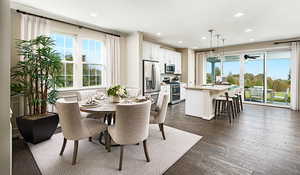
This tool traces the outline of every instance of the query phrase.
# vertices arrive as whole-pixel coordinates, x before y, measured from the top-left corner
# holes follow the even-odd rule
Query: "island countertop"
[[[217,91],[221,91],[228,90],[230,88],[234,87],[234,85],[200,85],[198,86],[190,86],[185,88],[188,90],[206,90]]]

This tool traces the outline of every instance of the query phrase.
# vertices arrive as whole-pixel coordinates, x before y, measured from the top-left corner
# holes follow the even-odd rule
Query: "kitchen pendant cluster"
[[[209,57],[215,57],[213,58],[223,60],[225,55],[224,52],[225,52],[224,50],[225,38],[220,34],[213,34],[217,32],[213,29],[211,29],[208,31],[210,34],[210,50],[208,58]],[[215,37],[216,41],[216,46],[214,50],[213,48],[213,41]],[[220,41],[222,44],[222,46],[220,46]]]

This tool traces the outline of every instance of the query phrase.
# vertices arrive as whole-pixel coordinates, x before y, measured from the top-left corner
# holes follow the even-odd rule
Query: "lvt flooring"
[[[194,117],[184,115],[184,102],[180,104],[169,106],[168,112],[166,120],[166,125],[199,135],[205,136],[197,143],[178,161],[165,172],[165,175],[207,175],[300,175],[300,113],[287,109],[253,105],[245,105],[244,110],[237,119],[234,120],[231,124],[224,118],[209,121]],[[13,175],[21,175],[26,174],[39,175],[41,174],[26,144],[21,140],[13,140]]]

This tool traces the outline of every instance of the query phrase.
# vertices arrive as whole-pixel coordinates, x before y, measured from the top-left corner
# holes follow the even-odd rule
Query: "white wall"
[[[187,53],[188,51],[188,86],[194,86],[195,84],[195,53],[192,49],[188,49]]]
[[[127,81],[126,86],[131,87],[142,88],[142,50],[141,46],[142,46],[143,37],[142,33],[138,32],[136,32],[127,36],[126,40],[127,54],[127,64],[125,65],[120,65],[126,67],[127,77]]]
[[[9,116],[10,100],[10,60],[10,46],[11,48],[10,41],[10,9],[9,5],[10,1],[8,0],[0,0],[0,58],[0,83],[1,81],[0,88],[0,95],[1,99],[0,106],[0,160],[0,169],[2,175],[7,175],[11,174],[11,129]]]

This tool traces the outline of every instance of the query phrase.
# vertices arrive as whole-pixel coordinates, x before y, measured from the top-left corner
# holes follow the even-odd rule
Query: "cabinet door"
[[[143,59],[148,60],[150,60],[151,59],[151,55],[152,49],[151,43],[144,41],[143,44]]]
[[[152,53],[151,51],[152,55],[151,53],[152,59],[156,60],[160,60],[160,45],[156,44],[152,44]]]
[[[180,86],[180,100],[185,100],[186,96],[186,90],[185,87],[186,89],[186,84],[185,83],[181,83]]]
[[[181,53],[177,52],[176,53],[175,60],[176,64],[175,62],[176,68],[175,69],[176,71],[175,72],[179,74],[181,73]]]
[[[181,53],[179,53],[177,54],[178,58],[177,57],[178,61],[178,73],[182,74],[180,73],[182,73],[181,67],[182,69],[181,62],[182,62]]]
[[[158,55],[159,53],[159,60],[160,68],[160,72],[161,74],[165,73],[165,54],[164,49],[159,48],[158,53],[159,51]]]

